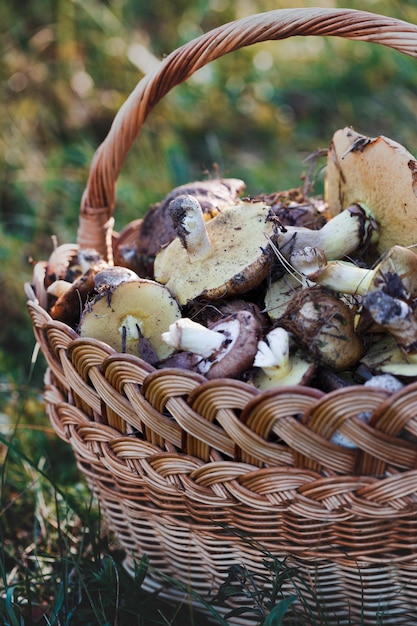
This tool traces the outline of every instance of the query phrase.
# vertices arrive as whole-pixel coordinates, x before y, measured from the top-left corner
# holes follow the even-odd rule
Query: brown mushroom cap
[[[331,215],[339,213],[353,203],[364,203],[371,209],[381,228],[377,248],[378,252],[382,252],[396,244],[407,246],[417,243],[417,163],[414,156],[398,143],[384,136],[373,138],[366,137],[349,128],[343,128],[334,134],[328,154],[326,177],[326,197]]]
[[[362,337],[355,332],[354,321],[355,312],[334,293],[320,286],[307,287],[296,294],[290,302],[284,315],[280,320],[280,325],[297,337],[299,345],[313,357],[315,361],[337,371],[347,369],[357,364],[364,352],[364,345]]]
[[[101,292],[94,301],[87,304],[82,315],[79,331],[81,336],[99,339],[107,343],[117,351],[144,357],[141,347],[142,340],[147,341],[155,352],[158,359],[164,359],[174,351],[161,338],[162,332],[168,329],[171,324],[182,316],[177,302],[165,287],[153,281],[142,279],[120,283],[114,290]]]
[[[251,197],[252,201],[260,201],[270,206],[272,213],[278,218],[282,225],[287,226],[307,227],[314,230],[322,228],[328,219],[327,212],[327,206],[322,197],[316,197],[306,196],[304,190],[299,187],[287,190],[270,193],[264,193]]]
[[[94,279],[98,272],[107,268],[107,262],[101,259],[97,264],[91,267],[71,284],[70,288],[63,293],[52,305],[50,309],[50,314],[52,318],[62,321],[72,327],[75,328],[79,322],[83,307],[90,295],[95,289]]]
[[[257,351],[258,342],[262,333],[262,329],[259,321],[253,314],[248,311],[239,311],[210,326],[210,329],[219,332],[224,333],[228,344],[225,350],[219,353],[217,357],[208,359],[204,361],[200,359],[194,359],[200,361],[200,366],[196,368],[209,379],[222,378],[236,378],[251,367]]]
[[[175,238],[169,246],[159,252],[155,260],[155,280],[167,286],[181,304],[185,304],[199,297],[208,300],[214,300],[246,292],[261,283],[266,276],[273,260],[273,253],[269,240],[275,240],[276,226],[274,221],[269,219],[269,207],[262,203],[242,202],[234,206],[225,209],[206,224],[206,232],[211,244],[211,252],[199,260],[190,260],[190,256],[179,237]]]

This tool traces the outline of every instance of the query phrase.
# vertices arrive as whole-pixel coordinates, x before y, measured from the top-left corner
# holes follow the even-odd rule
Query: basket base
[[[363,611],[360,617],[355,609],[351,613],[346,599],[346,607],[334,606],[334,614],[327,601],[323,617],[315,608],[312,601],[309,607],[305,606],[297,599],[294,603],[294,614],[289,610],[288,615],[284,619],[285,626],[316,626],[323,623],[330,626],[374,626],[378,624],[382,626],[409,626],[417,621],[417,606],[413,607],[413,603],[411,599],[408,608],[401,604],[393,609],[388,606],[384,609],[382,605],[377,609],[370,607],[363,598]],[[160,581],[148,575],[143,582],[142,588],[145,592],[157,594],[159,598],[175,606],[191,606],[195,621],[201,626],[204,618],[204,625],[219,625],[219,620],[205,605],[191,594]],[[244,609],[245,599],[240,603],[233,602],[228,606],[211,605],[216,613],[226,619],[229,626],[256,626],[262,622],[262,616],[251,615],[248,617],[244,615],[228,617],[229,612],[235,608]],[[135,571],[134,558],[127,556],[123,564],[128,573],[133,576]],[[303,597],[303,602],[308,601],[306,590],[300,590]],[[294,588],[288,591],[287,597],[291,596],[294,592]],[[253,608],[253,603],[247,609]]]
[[[193,616],[194,620],[193,622],[199,626],[219,625],[219,620],[204,604],[189,593],[157,580],[148,574],[144,580],[141,587],[144,592],[156,594],[158,598],[163,600],[175,607],[185,606],[190,607],[190,612]],[[123,565],[127,572],[134,577],[135,569],[135,560],[128,556],[124,560]],[[254,619],[234,618],[229,623],[238,626],[254,626]],[[213,607],[217,613],[223,617],[227,616],[232,607]]]
[[[287,571],[282,577],[277,602],[282,598],[297,597],[284,620],[285,626],[316,626],[323,623],[329,626],[373,626],[377,625],[408,626],[417,622],[417,589],[413,564],[400,569],[378,566],[345,568],[341,569],[332,563],[311,563],[292,557],[281,557],[282,572]],[[146,577],[142,587],[146,592],[157,593],[160,598],[175,606],[189,606],[205,619],[204,624],[219,624],[218,618],[189,590],[178,588],[186,585],[183,578],[183,572],[178,573],[181,580],[176,588],[177,577],[168,583],[156,570]],[[217,614],[225,618],[230,626],[256,626],[263,622],[262,610],[258,608],[254,597],[245,597],[243,587],[240,595],[225,597],[222,605],[216,602],[214,592],[221,594],[222,585],[211,593],[201,595]],[[244,566],[237,563],[229,567],[229,573],[225,572],[222,583],[226,587],[236,581],[232,573],[246,577],[248,596],[257,588],[261,598],[263,593],[267,596],[273,585],[271,572],[265,567],[254,573],[247,571]],[[128,573],[134,575],[136,557],[126,556],[123,564]],[[242,615],[227,616],[234,609],[242,610]],[[362,597],[357,588],[359,578],[363,581]],[[404,580],[404,588],[399,588],[398,575]],[[197,584],[193,580],[193,590]],[[280,575],[276,570],[275,577]]]
[[[106,479],[106,472],[103,467],[96,467],[83,462],[81,468],[93,492],[97,496],[104,521],[126,555],[124,566],[131,575],[144,554],[148,557],[150,574],[143,585],[144,591],[159,592],[157,596],[175,606],[186,605],[196,609],[210,623],[219,624],[206,605],[212,606],[221,616],[226,616],[234,609],[242,610],[242,614],[226,618],[229,626],[256,626],[262,622],[262,610],[267,613],[272,588],[276,589],[273,604],[295,595],[296,599],[283,622],[286,626],[315,626],[321,624],[328,626],[409,626],[417,622],[417,569],[416,556],[412,555],[399,562],[381,562],[357,561],[347,554],[336,559],[307,555],[296,544],[290,551],[278,533],[263,544],[256,545],[233,528],[213,527],[213,518],[198,522],[187,516],[173,517],[172,506],[165,512],[159,501],[155,506],[147,497],[125,498],[117,485]],[[231,587],[241,592],[231,596],[229,592]]]

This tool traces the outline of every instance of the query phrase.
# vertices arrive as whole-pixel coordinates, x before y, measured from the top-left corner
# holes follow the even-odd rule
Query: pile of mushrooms
[[[325,391],[351,384],[383,384],[400,386],[417,379],[417,247],[417,177],[417,163],[406,149],[386,137],[368,138],[347,127],[335,133],[327,155],[325,198],[309,196],[301,189],[243,198],[244,182],[231,179],[196,182],[174,189],[143,218],[121,232],[115,254],[117,265],[111,267],[92,250],[80,250],[74,245],[57,246],[48,261],[35,264],[32,286],[40,303],[56,318],[70,325],[82,336],[103,340],[117,351],[134,354],[158,368],[175,367],[191,369],[209,378],[238,378],[262,390],[284,385],[312,385]]]

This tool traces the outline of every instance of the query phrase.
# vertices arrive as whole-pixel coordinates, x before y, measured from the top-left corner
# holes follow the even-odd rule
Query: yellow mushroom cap
[[[334,134],[329,151],[326,170],[326,189],[325,193],[330,212],[333,216],[346,208],[353,203],[364,203],[371,209],[380,228],[377,250],[382,253],[396,244],[407,246],[417,243],[417,163],[414,156],[398,143],[384,136],[373,138],[366,137],[356,132],[351,128],[343,128]]]
[[[198,297],[211,300],[246,292],[260,283],[266,276],[274,256],[268,240],[275,238],[276,223],[269,219],[269,207],[262,203],[241,202],[233,207],[225,208],[214,218],[205,224],[206,233],[212,249],[205,252],[201,259],[192,258],[180,238],[174,240],[156,256],[154,269],[155,279],[166,286],[182,305]]]
[[[168,329],[171,324],[181,317],[181,312],[175,299],[165,287],[153,281],[145,279],[140,279],[121,283],[114,290],[101,292],[94,301],[87,304],[83,313],[79,329],[81,337],[92,337],[105,342],[119,352],[124,352],[142,357],[141,340],[147,341],[159,359],[167,358],[174,350],[162,340],[161,334]]]

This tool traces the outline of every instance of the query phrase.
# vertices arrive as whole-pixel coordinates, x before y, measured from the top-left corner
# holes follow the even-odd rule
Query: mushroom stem
[[[324,256],[321,250],[311,247],[306,247],[302,249],[294,251],[290,256],[289,261],[294,268],[309,279],[311,284],[315,283],[327,288],[343,293],[361,295],[365,294],[371,288],[374,275],[374,270],[359,267],[353,263],[345,261],[339,261],[323,262]]]
[[[411,249],[400,246],[393,246],[382,259],[373,269],[361,268],[351,263],[343,261],[333,261],[323,265],[320,255],[312,248],[294,252],[289,259],[297,270],[305,274],[313,282],[338,292],[359,295],[364,295],[371,289],[382,289],[394,296],[402,297],[408,292],[413,298],[417,293],[417,255]]]
[[[266,390],[285,385],[295,385],[307,383],[311,378],[315,370],[314,364],[308,362],[295,355],[289,355],[289,334],[283,327],[276,327],[268,333],[265,339],[258,342],[258,349],[253,364],[257,369],[253,376],[253,382],[256,387],[261,390]]]
[[[291,367],[289,355],[289,335],[287,331],[281,327],[277,327],[269,332],[266,339],[258,342],[258,350],[254,362],[254,367],[260,367],[269,376],[276,378],[280,378],[285,376],[290,371]]]
[[[187,252],[191,263],[205,259],[211,255],[212,249],[210,240],[206,230],[203,212],[200,204],[192,195],[179,195],[170,202],[169,209],[173,224],[179,238],[183,246]]]
[[[170,325],[169,331],[162,333],[162,340],[166,343],[177,350],[186,351],[208,358],[219,351],[227,340],[227,336],[223,333],[212,330],[188,318],[182,318]]]
[[[329,260],[338,259],[350,254],[356,250],[376,241],[378,236],[377,224],[371,210],[363,204],[353,204],[345,210],[333,217],[320,230],[314,230],[303,227],[286,226],[284,231],[278,234],[278,246],[283,255],[288,258],[295,250],[307,247],[320,248]]]

